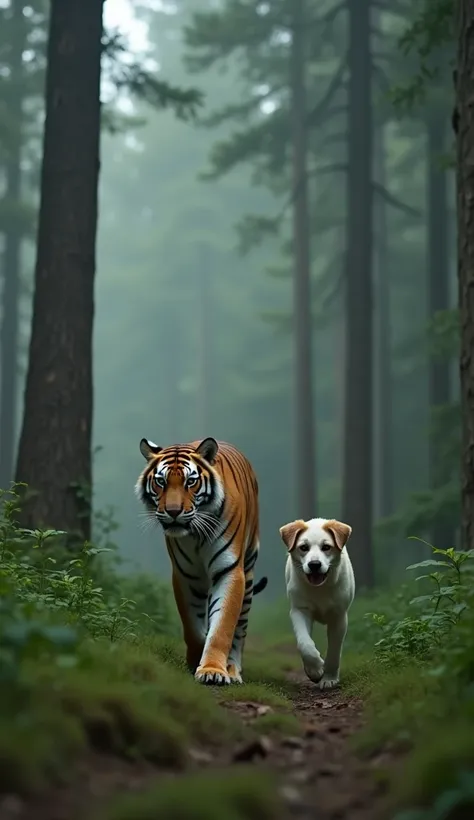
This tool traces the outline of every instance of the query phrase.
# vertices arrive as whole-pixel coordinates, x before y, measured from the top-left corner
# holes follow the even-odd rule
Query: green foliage
[[[3,586],[3,610],[10,619],[26,618],[25,623],[41,612],[53,620],[59,615],[67,624],[95,637],[106,637],[112,642],[125,638],[134,639],[138,627],[141,633],[160,634],[170,628],[170,596],[166,587],[154,580],[132,577],[121,579],[115,572],[112,564],[99,563],[97,559],[112,551],[110,547],[97,547],[87,542],[73,558],[64,549],[62,537],[64,533],[52,530],[27,530],[18,528],[15,523],[19,499],[18,489],[14,486],[10,491],[2,493],[2,517],[0,521],[0,576]],[[110,531],[104,519],[99,519],[102,526],[101,536]],[[137,602],[130,596],[137,592]]]
[[[458,551],[453,548],[439,549],[432,547],[434,557],[408,566],[407,571],[428,570],[417,576],[416,581],[429,585],[426,593],[412,598],[409,602],[409,606],[414,612],[401,619],[387,620],[386,616],[374,613],[369,616],[380,629],[383,634],[375,644],[376,654],[385,663],[396,664],[406,657],[424,658],[433,654],[434,650],[447,643],[449,632],[458,624],[461,617],[474,600],[470,587],[473,569],[470,564],[474,556],[474,550],[469,552]],[[466,583],[465,573],[469,579]]]
[[[155,108],[160,109],[171,108],[179,119],[187,120],[195,118],[203,102],[202,92],[195,88],[183,89],[159,78],[156,72],[147,71],[139,61],[130,56],[132,51],[125,37],[116,31],[106,31],[103,37],[104,75],[113,88],[117,98],[125,92],[129,97],[145,102]]]
[[[220,708],[210,690],[197,686],[185,668],[182,650],[173,638],[174,622],[170,615],[168,587],[141,576],[120,577],[107,557],[110,549],[86,543],[78,554],[72,554],[64,547],[64,532],[22,529],[16,524],[20,488],[16,485],[0,494],[0,709],[0,790],[25,792],[45,785],[52,778],[65,777],[64,757],[70,761],[89,748],[134,759],[141,757],[169,767],[185,763],[189,742],[208,743],[215,735],[239,737],[239,726],[230,713]],[[109,516],[102,516],[102,536],[110,530]]]
[[[470,729],[474,715],[473,687],[474,683],[474,551],[463,552],[453,548],[439,549],[431,547],[432,557],[407,567],[410,573],[417,572],[415,583],[421,585],[420,594],[412,597],[407,607],[391,620],[381,613],[369,613],[367,617],[380,633],[374,644],[375,658],[371,663],[365,684],[368,701],[368,725],[358,743],[369,752],[387,743],[402,744],[408,751],[404,765],[392,775],[395,806],[417,807],[395,815],[397,820],[436,820],[458,817],[458,812],[473,806],[474,738]]]
[[[425,809],[404,811],[396,814],[393,820],[447,820],[456,815],[456,811],[468,810],[474,808],[474,773],[469,771],[462,771],[458,773],[454,786],[437,797],[432,807]]]
[[[407,113],[424,102],[431,87],[438,85],[446,67],[446,56],[453,52],[454,36],[454,5],[452,0],[417,0],[411,9],[409,21],[399,40],[399,47],[405,59],[416,54],[417,65],[416,70],[412,72],[410,78],[391,89],[391,99],[399,113]]]
[[[218,775],[202,774],[190,775],[178,781],[163,782],[139,795],[116,798],[105,814],[105,820],[128,820],[132,817],[136,820],[153,820],[158,817],[162,820],[220,820],[277,820],[280,815],[276,786],[273,779],[263,773],[244,768],[237,773],[222,773]]]

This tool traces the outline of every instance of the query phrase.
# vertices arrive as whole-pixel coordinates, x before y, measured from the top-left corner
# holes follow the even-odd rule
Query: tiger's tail
[[[264,576],[254,585],[253,590],[253,595],[256,595],[263,591],[266,587],[268,583],[268,577]]]

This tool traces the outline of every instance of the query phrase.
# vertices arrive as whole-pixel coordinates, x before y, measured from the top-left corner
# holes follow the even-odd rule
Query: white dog
[[[348,611],[354,598],[355,584],[353,568],[345,546],[352,531],[350,526],[335,520],[316,518],[308,521],[296,520],[280,528],[280,535],[289,551],[285,573],[287,593],[290,603],[290,616],[298,647],[307,676],[322,689],[331,689],[338,685],[342,649],[348,626]],[[314,620],[327,626],[327,652],[325,662],[311,637]]]

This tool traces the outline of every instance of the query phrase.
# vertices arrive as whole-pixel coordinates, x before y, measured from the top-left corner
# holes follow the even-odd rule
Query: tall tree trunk
[[[200,242],[198,250],[198,256],[197,295],[198,317],[199,326],[198,331],[198,365],[197,370],[199,382],[197,386],[198,410],[198,425],[197,436],[205,437],[209,435],[215,435],[212,431],[212,384],[213,362],[212,324],[213,320],[212,305],[212,288],[210,280],[211,273],[209,263],[209,246],[204,242]]]
[[[373,322],[372,273],[372,130],[370,14],[370,0],[349,3],[348,175],[346,257],[346,310],[347,344],[346,367],[343,513],[345,521],[352,526],[351,551],[359,587],[373,587],[374,573],[372,549],[372,431],[373,405],[372,382],[372,328]]]
[[[472,161],[472,154],[474,143],[474,107],[472,103],[474,96],[474,0],[459,0],[458,9],[456,98],[455,123],[457,134],[457,193],[458,215],[458,274],[461,335],[460,368],[462,429],[462,471],[461,494],[462,511],[461,530],[462,549],[474,549],[474,165]]]
[[[10,21],[9,54],[9,76],[5,81],[9,127],[9,143],[7,147],[5,195],[10,216],[4,235],[2,314],[0,341],[0,368],[1,380],[0,403],[0,488],[7,488],[14,477],[14,459],[16,432],[19,314],[21,247],[22,237],[19,222],[19,214],[21,198],[21,164],[23,112],[23,54],[26,43],[26,20],[23,13],[24,0],[12,0],[9,12]]]
[[[293,226],[294,260],[293,293],[294,361],[295,384],[294,388],[295,466],[296,509],[298,516],[306,519],[314,517],[317,506],[317,497],[315,459],[315,434],[312,374],[312,339],[310,246],[307,169],[307,114],[305,73],[306,61],[306,35],[305,0],[293,0],[293,32],[290,73],[293,168],[292,182],[293,186]]]
[[[378,518],[385,518],[393,512],[393,463],[392,392],[391,316],[388,242],[386,205],[381,196],[377,202],[374,216],[375,232],[375,246],[374,250],[376,291],[376,309],[375,313],[376,329],[376,399],[375,404],[377,445],[375,449],[376,501],[376,513]],[[385,129],[383,123],[377,130],[375,136],[375,178],[380,186],[385,187],[386,182],[385,165]]]
[[[427,149],[427,209],[428,217],[427,240],[428,290],[428,312],[431,320],[438,311],[448,310],[450,306],[449,243],[448,231],[449,217],[447,173],[438,165],[446,147],[447,116],[445,111],[438,107],[428,113],[426,121]],[[435,410],[450,403],[451,399],[450,376],[450,362],[429,358],[429,405],[431,419]],[[431,434],[429,448],[429,471],[431,488],[435,490],[446,483],[449,477],[445,475],[439,453],[441,445]],[[441,519],[434,521],[431,536],[432,543],[441,548],[446,548],[454,545],[455,534],[448,522]]]
[[[32,329],[25,394],[25,406],[17,466],[17,480],[27,482],[30,491],[23,507],[23,523],[26,527],[47,525],[77,533],[86,538],[90,535],[91,440],[92,414],[92,347],[100,119],[100,73],[103,0],[51,0],[46,89],[46,110]]]

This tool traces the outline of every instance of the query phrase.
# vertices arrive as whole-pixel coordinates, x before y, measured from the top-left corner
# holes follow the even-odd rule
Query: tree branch
[[[324,95],[318,104],[309,114],[307,118],[307,125],[310,126],[316,124],[324,115],[337,92],[341,87],[344,75],[347,65],[347,54],[340,64],[338,69],[334,75]]]
[[[374,192],[383,199],[386,203],[399,210],[414,217],[420,218],[422,215],[422,211],[404,203],[388,191],[384,186],[374,181],[372,184]]]

